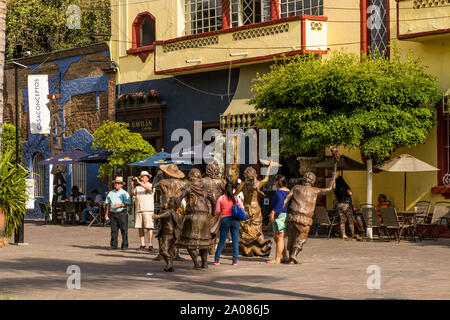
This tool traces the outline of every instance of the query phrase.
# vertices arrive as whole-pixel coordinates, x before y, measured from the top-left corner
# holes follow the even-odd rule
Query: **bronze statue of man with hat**
[[[184,173],[180,170],[176,164],[169,164],[167,165],[162,165],[158,168],[163,172],[163,179],[159,181],[153,186],[155,190],[159,195],[161,210],[161,215],[168,209],[169,199],[172,197],[179,197],[186,183],[180,179],[185,177]],[[161,227],[157,236],[159,242],[160,254],[154,259],[159,261],[161,256],[166,262],[169,266],[172,262],[174,257],[172,256],[168,257],[168,256],[162,253],[162,238],[163,236],[162,231]],[[174,210],[180,210],[179,206]]]
[[[189,175],[189,181],[185,186],[181,194],[178,199],[178,205],[184,199],[186,199],[186,209],[184,214],[182,231],[180,238],[177,242],[177,247],[187,249],[194,263],[194,269],[208,269],[207,260],[208,251],[211,246],[210,205],[215,215],[215,203],[213,195],[209,190],[206,184],[201,181],[201,171],[195,168],[190,170]]]
[[[296,185],[289,193],[284,200],[283,210],[287,205],[291,201],[288,212],[287,219],[287,231],[288,239],[287,248],[289,252],[289,257],[288,264],[298,264],[297,256],[306,242],[312,221],[316,205],[317,197],[323,195],[332,191],[336,180],[337,163],[339,160],[340,155],[336,148],[330,147],[335,159],[335,163],[333,175],[328,187],[326,188],[319,188],[313,187],[316,180],[315,174],[311,172],[306,172],[303,177],[302,185]]]

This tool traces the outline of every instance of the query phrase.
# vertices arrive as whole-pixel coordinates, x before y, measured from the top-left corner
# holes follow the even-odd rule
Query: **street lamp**
[[[19,119],[18,90],[18,66],[25,68],[29,67],[14,61],[7,62],[14,64],[15,82],[15,136],[16,142],[15,140],[16,154],[15,161],[16,167],[19,163],[19,124],[18,117]],[[22,217],[21,226],[15,229],[14,238],[14,243],[18,245],[29,245],[24,242],[24,217]]]

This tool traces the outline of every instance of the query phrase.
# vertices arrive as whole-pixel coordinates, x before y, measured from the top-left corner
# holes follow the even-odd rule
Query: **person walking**
[[[112,250],[117,249],[118,243],[118,229],[120,229],[122,237],[122,242],[121,249],[128,249],[128,239],[127,235],[128,221],[127,207],[130,206],[130,198],[129,193],[122,189],[124,183],[122,177],[116,177],[114,184],[114,189],[108,193],[107,197],[105,202],[107,206],[106,208],[105,219],[106,221],[110,221],[111,233],[111,237],[110,246]]]
[[[266,263],[278,264],[281,262],[281,258],[283,255],[283,262],[287,262],[289,258],[284,243],[284,238],[287,226],[286,219],[288,206],[282,210],[284,201],[290,190],[287,187],[287,181],[284,175],[278,174],[275,178],[275,185],[277,189],[273,197],[272,202],[272,210],[269,215],[269,219],[273,226],[274,236],[274,240],[276,244],[276,254],[275,258]]]
[[[348,220],[349,228],[353,238],[355,237],[353,217],[353,212],[351,204],[352,202],[352,192],[350,188],[341,175],[336,180],[336,187],[334,191],[335,197],[336,195],[337,203],[336,208],[340,217],[340,225],[342,237],[343,240],[347,240],[349,239],[346,234],[345,225]]]
[[[220,238],[215,255],[214,264],[216,265],[220,264],[220,258],[222,250],[226,241],[227,235],[231,233],[233,248],[233,257],[232,264],[237,266],[237,262],[239,251],[239,241],[238,241],[240,225],[240,221],[232,218],[232,209],[233,205],[238,204],[244,210],[243,204],[237,196],[234,196],[233,187],[232,183],[227,182],[225,186],[225,195],[220,196],[216,204],[216,214],[221,214],[221,218],[219,230],[220,232]]]
[[[131,187],[130,195],[135,201],[135,226],[138,230],[140,241],[140,247],[136,250],[145,251],[145,233],[147,233],[148,239],[148,250],[149,252],[153,251],[153,247],[152,243],[153,237],[154,222],[153,218],[154,212],[154,195],[151,182],[150,181],[151,175],[146,171],[142,171],[137,180],[131,182]]]

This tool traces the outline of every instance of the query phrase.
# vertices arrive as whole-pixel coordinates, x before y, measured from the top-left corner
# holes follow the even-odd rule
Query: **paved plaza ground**
[[[231,266],[231,252],[228,247],[220,265],[213,266],[213,257],[209,256],[210,265],[208,270],[191,270],[192,264],[186,251],[182,251],[185,262],[175,262],[176,273],[163,272],[164,263],[150,260],[157,254],[142,253],[135,250],[139,245],[137,230],[129,229],[130,250],[109,251],[110,229],[106,227],[66,226],[47,224],[37,220],[27,220],[25,226],[25,239],[29,246],[9,245],[0,249],[0,299],[130,299],[277,299],[285,300],[296,299],[450,299],[450,239],[426,240],[416,243],[407,241],[375,242],[343,241],[337,238],[310,238],[300,255],[301,265],[268,265],[265,258],[240,257],[238,266]],[[81,290],[69,290],[66,285],[69,275],[65,273],[69,265],[78,265],[81,270]],[[381,274],[381,289],[368,290],[366,280],[372,275],[367,273],[367,268],[372,265],[379,266]]]

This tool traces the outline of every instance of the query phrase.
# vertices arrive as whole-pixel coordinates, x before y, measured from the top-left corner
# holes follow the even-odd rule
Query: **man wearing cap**
[[[106,221],[110,221],[111,233],[111,241],[110,243],[111,249],[117,249],[118,241],[118,229],[120,229],[122,237],[122,242],[121,249],[128,249],[128,239],[127,235],[128,221],[127,207],[130,206],[130,198],[129,193],[122,189],[124,183],[122,177],[116,177],[114,184],[114,189],[108,193],[105,203],[107,204],[105,218]]]
[[[151,175],[146,171],[142,171],[138,179],[131,182],[131,187],[130,195],[135,201],[135,226],[138,230],[141,244],[138,250],[143,251],[145,250],[145,231],[147,231],[148,239],[148,251],[152,252],[153,248],[152,244],[154,224],[153,218],[154,210],[154,196],[152,186],[150,182]]]

